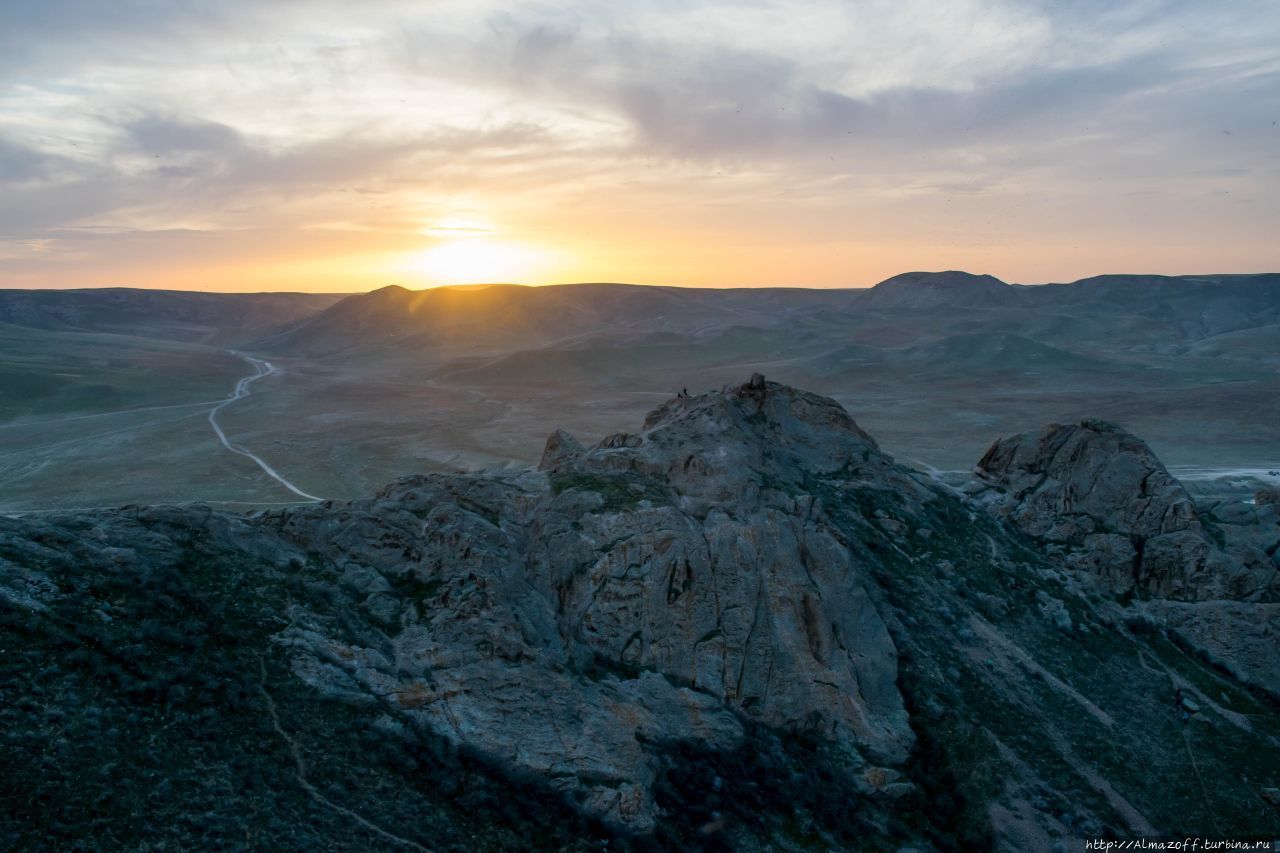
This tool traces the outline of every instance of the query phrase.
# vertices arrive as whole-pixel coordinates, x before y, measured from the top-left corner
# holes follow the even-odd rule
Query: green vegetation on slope
[[[226,397],[237,380],[249,371],[242,360],[226,352],[199,345],[97,333],[55,332],[0,325],[0,423],[15,418],[99,413],[152,405],[170,405],[216,400]]]

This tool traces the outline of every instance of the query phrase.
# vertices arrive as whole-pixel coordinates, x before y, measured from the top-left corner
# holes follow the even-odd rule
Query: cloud
[[[0,8],[0,237],[53,249],[82,240],[86,225],[172,235],[339,227],[409,234],[448,209],[487,209],[563,240],[581,210],[607,209],[630,229],[704,229],[719,234],[750,230],[749,245],[792,230],[863,227],[881,210],[894,213],[908,241],[910,223],[954,220],[950,198],[964,197],[972,221],[1003,221],[1031,197],[1056,213],[1019,210],[1018,218],[1056,228],[1093,228],[1095,207],[1120,210],[1140,193],[1182,199],[1183,224],[1162,224],[1167,242],[1220,228],[1228,217],[1194,205],[1208,193],[1258,196],[1254,229],[1280,225],[1274,199],[1280,196],[1280,49],[1269,35],[1280,28],[1280,6],[1260,0],[1211,5],[1185,0],[1033,2],[898,0],[777,2],[773,0],[644,0],[628,4],[378,0],[353,9],[338,0],[198,4],[166,0],[8,0]]]
[[[65,169],[67,165],[65,158],[43,152],[35,148],[8,140],[0,135],[0,185],[22,184],[32,181],[49,179]]]
[[[554,96],[617,116],[631,129],[635,151],[685,158],[800,158],[843,150],[880,152],[894,146],[913,154],[943,149],[970,149],[981,143],[1061,143],[1064,139],[1135,134],[1134,119],[1147,125],[1135,133],[1161,132],[1196,120],[1195,109],[1254,111],[1275,108],[1277,96],[1256,85],[1243,85],[1220,67],[1198,67],[1197,56],[1150,38],[1136,40],[1142,47],[1118,57],[1092,56],[1009,69],[992,56],[989,70],[979,70],[946,86],[906,78],[865,92],[856,79],[822,80],[822,57],[780,56],[765,48],[655,39],[631,32],[571,25],[558,29],[505,16],[494,25],[494,40],[473,72],[482,77],[501,68],[513,89],[530,98]],[[1250,89],[1259,99],[1233,101],[1222,94]],[[1066,29],[1060,10],[1054,30]],[[860,62],[852,57],[847,64],[856,70]]]
[[[216,122],[148,115],[127,122],[122,126],[134,144],[141,150],[165,154],[192,152],[218,152],[223,153],[244,150],[243,136],[232,127]]]
[[[270,140],[251,138],[220,122],[166,115],[138,114],[108,124],[108,143],[99,149],[93,164],[46,153],[0,138],[0,190],[9,202],[0,209],[0,238],[27,239],[55,229],[74,229],[54,236],[55,241],[72,239],[85,224],[102,224],[104,215],[122,228],[163,230],[169,222],[197,223],[204,229],[276,226],[286,222],[298,227],[342,217],[334,211],[335,197],[357,189],[365,194],[411,192],[467,181],[469,174],[504,170],[504,159],[516,158],[519,171],[534,170],[549,152],[543,129],[535,125],[503,124],[477,128],[439,127],[406,137],[368,132],[274,146]]]

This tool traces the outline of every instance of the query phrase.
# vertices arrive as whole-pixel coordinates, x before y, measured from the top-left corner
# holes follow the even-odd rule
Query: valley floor
[[[588,441],[635,422],[683,388],[700,389],[730,384],[752,366],[785,380],[793,370],[781,362],[759,362],[635,380],[473,384],[437,377],[431,366],[410,361],[345,364],[335,360],[263,359],[248,354],[235,360],[240,375],[223,373],[221,394],[207,382],[198,387],[205,399],[190,401],[192,389],[177,382],[158,383],[142,407],[11,418],[0,426],[0,512],[19,513],[65,508],[198,501],[225,508],[246,509],[302,503],[313,498],[348,499],[367,495],[405,473],[494,467],[525,467],[536,462],[546,436],[561,427]],[[861,384],[809,382],[842,402],[868,430],[883,437],[885,449],[921,469],[967,472],[994,439],[1051,421],[1098,417],[1117,420],[1144,437],[1196,491],[1248,497],[1259,484],[1280,483],[1280,449],[1254,417],[1267,394],[1241,386],[1227,389],[1241,398],[1230,406],[1197,401],[1206,394],[1225,394],[1222,388],[1194,388],[1178,393],[1185,418],[1167,418],[1169,390],[984,395],[978,387],[925,384],[897,387],[869,375]],[[225,431],[225,443],[211,426]]]

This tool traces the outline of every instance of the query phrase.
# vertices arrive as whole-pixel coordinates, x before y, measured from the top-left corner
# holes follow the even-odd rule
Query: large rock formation
[[[369,500],[234,516],[199,507],[135,508],[0,522],[0,690],[8,712],[0,743],[15,770],[0,782],[0,842],[74,844],[103,832],[161,838],[180,846],[225,846],[259,834],[277,848],[333,846],[451,849],[552,848],[612,836],[675,848],[727,845],[741,849],[992,846],[1026,850],[1078,835],[1206,832],[1219,820],[1242,832],[1280,832],[1280,815],[1252,803],[1278,782],[1280,713],[1263,698],[1175,645],[1188,635],[1254,680],[1275,665],[1275,633],[1257,618],[1273,583],[1233,556],[1246,545],[1270,559],[1254,528],[1274,520],[1274,507],[1259,506],[1221,539],[1228,509],[1199,512],[1141,442],[1110,427],[1087,425],[999,442],[981,463],[977,502],[893,462],[836,402],[755,377],[742,387],[667,401],[636,432],[610,435],[589,448],[564,432],[552,434],[536,471],[404,478]],[[1213,797],[1182,768],[1192,741]],[[1195,731],[1171,730],[1187,702],[1197,707]],[[520,784],[519,806],[490,793]],[[1107,591],[1077,581],[1101,576]]]
[[[995,442],[978,464],[967,490],[997,515],[1046,545],[1047,551],[1071,569],[1098,580],[1111,594],[1139,599],[1138,609],[1241,678],[1280,695],[1280,513],[1265,498],[1252,504],[1219,502],[1200,511],[1182,484],[1172,477],[1143,441],[1113,424],[1089,419],[1075,425],[1050,425],[1038,432],[1013,436]]]
[[[285,540],[328,554],[344,571],[344,582],[365,594],[368,611],[395,625],[388,650],[334,647],[324,632],[304,618],[277,639],[295,650],[298,674],[326,693],[357,689],[396,699],[410,720],[517,766],[555,777],[557,786],[578,793],[589,813],[631,830],[652,830],[654,765],[640,742],[695,740],[726,750],[742,741],[738,716],[775,728],[809,730],[846,747],[850,761],[903,762],[914,740],[897,685],[897,651],[867,591],[869,578],[818,500],[794,496],[806,477],[864,477],[911,490],[915,483],[889,461],[836,403],[824,398],[761,381],[760,386],[677,400],[649,415],[642,433],[609,435],[588,451],[563,432],[550,437],[540,472],[511,479],[414,477],[388,488],[370,508],[351,517],[320,508],[264,517]],[[432,591],[408,609],[386,596],[393,583],[406,580]],[[613,675],[600,681],[574,677],[595,663]]]
[[[1113,593],[1192,601],[1229,598],[1256,600],[1273,596],[1277,582],[1277,562],[1254,542],[1233,541],[1229,552],[1223,548],[1216,527],[1208,527],[1182,484],[1172,477],[1143,441],[1113,424],[1093,419],[1070,425],[1052,424],[1040,431],[997,440],[978,463],[969,491],[1025,533],[1067,552],[1070,563],[1095,573]]]

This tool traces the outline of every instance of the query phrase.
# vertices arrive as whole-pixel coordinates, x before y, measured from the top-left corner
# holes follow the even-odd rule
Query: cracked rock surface
[[[1039,848],[1065,838],[1112,833],[1208,834],[1225,815],[1239,832],[1280,832],[1280,817],[1257,792],[1280,784],[1276,598],[1276,504],[1197,507],[1141,441],[1108,423],[1055,426],[995,443],[962,493],[896,463],[834,401],[756,377],[742,386],[667,401],[635,431],[587,443],[557,431],[532,471],[405,477],[369,499],[236,516],[199,506],[136,508],[0,520],[0,662],[7,775],[0,841],[145,835],[185,846],[477,849],[622,847],[770,849]],[[1184,771],[1189,752],[1213,788]]]
[[[979,462],[969,488],[997,514],[1026,533],[1066,553],[1076,566],[1095,572],[1114,594],[1140,593],[1164,599],[1194,601],[1229,599],[1276,600],[1280,584],[1275,547],[1280,538],[1272,507],[1229,516],[1229,524],[1214,523],[1200,512],[1182,484],[1172,477],[1143,441],[1115,425],[1095,419],[1069,425],[1052,424],[1040,431],[997,440]]]

